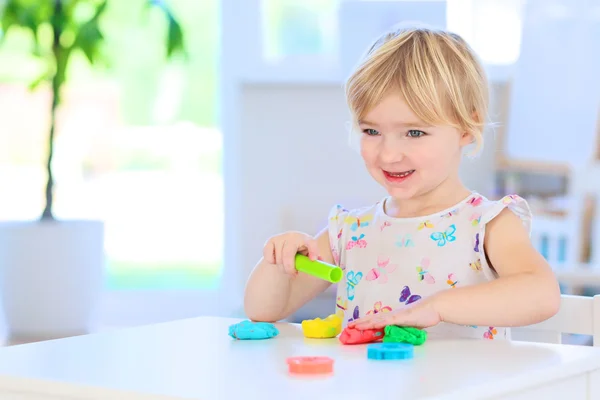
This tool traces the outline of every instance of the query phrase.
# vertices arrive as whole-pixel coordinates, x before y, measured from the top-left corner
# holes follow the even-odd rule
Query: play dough
[[[353,328],[346,327],[342,332],[339,339],[343,344],[361,344],[375,342],[383,339],[384,333],[384,329],[374,329],[360,330]]]
[[[375,343],[367,346],[367,355],[368,359],[381,360],[394,360],[411,359],[414,355],[414,345],[403,343]]]
[[[426,341],[427,337],[427,331],[411,327],[405,327],[399,326],[389,325],[385,327],[385,334],[383,338],[383,343],[406,343],[414,345],[421,345]]]
[[[304,320],[301,324],[304,336],[308,338],[332,338],[337,336],[341,332],[342,320],[338,315],[333,314],[323,319],[318,318],[310,320]]]
[[[333,366],[334,360],[328,357],[318,356],[320,357],[302,356],[297,357],[291,357],[287,359],[287,361],[290,373],[301,374],[329,374],[333,372]]]
[[[268,339],[277,336],[279,333],[278,329],[271,323],[259,322],[254,322],[248,320],[229,326],[229,336],[239,340],[253,340]]]

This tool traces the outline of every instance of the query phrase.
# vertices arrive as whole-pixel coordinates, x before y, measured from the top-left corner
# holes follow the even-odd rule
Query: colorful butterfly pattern
[[[359,319],[360,317],[359,306],[355,306],[354,310],[353,311],[352,317],[348,319],[348,322],[351,322]]]
[[[504,197],[503,196],[502,202],[504,205],[508,205],[517,201],[519,197],[515,195],[508,195]]]
[[[333,217],[330,227],[331,254],[334,262],[344,270],[344,280],[338,284],[335,311],[347,321],[351,322],[367,315],[392,312],[400,307],[412,304],[444,290],[487,282],[492,277],[486,271],[484,256],[484,234],[486,225],[497,216],[502,209],[509,207],[527,223],[529,216],[527,206],[521,206],[523,200],[513,195],[504,197],[497,201],[490,201],[479,195],[472,195],[468,199],[445,211],[423,218],[404,218],[387,215],[381,206],[352,211],[339,208],[339,217]],[[465,324],[451,326],[452,336],[456,332],[467,337],[490,340],[508,337],[506,328],[500,328]]]
[[[489,327],[489,328],[485,333],[484,331],[483,337],[486,339],[494,339],[494,338],[498,333],[497,329],[494,327]]]
[[[481,196],[476,196],[472,198],[467,203],[471,205],[471,206],[476,207],[480,205],[482,203],[483,199]]]
[[[455,277],[455,275],[456,274],[452,273],[448,275],[447,284],[452,288],[456,287],[456,286],[458,282]]]
[[[352,236],[350,241],[348,242],[346,246],[346,250],[350,250],[356,247],[359,248],[365,248],[367,245],[367,241],[363,238],[366,236],[363,234],[358,235],[360,236]]]
[[[373,219],[373,215],[368,215],[359,217],[354,216],[350,216],[346,217],[344,221],[345,223],[350,225],[350,229],[355,232],[356,231],[360,228],[364,228],[368,226]]]
[[[474,262],[472,262],[468,265],[470,265],[471,269],[477,272],[483,271],[482,270],[482,266],[481,259],[478,259]]]
[[[421,296],[419,295],[412,294],[410,289],[408,286],[404,286],[401,292],[401,294],[399,298],[399,302],[407,305],[415,302],[421,299]]]
[[[383,306],[383,302],[379,301],[375,303],[373,309],[369,310],[366,314],[366,315],[370,315],[375,314],[382,312],[388,312],[392,311],[392,308],[389,306]]]
[[[349,212],[349,210],[338,204],[338,205],[335,206],[336,209],[332,216],[329,218],[330,222],[337,224],[338,223],[340,218],[340,214],[344,214]]]
[[[442,215],[442,218],[450,218],[457,215],[459,211],[458,208],[456,208]]]
[[[412,238],[412,235],[408,234],[404,234],[406,235],[399,235],[397,240],[394,244],[398,247],[407,247],[405,248],[413,247],[415,246],[414,242]]]
[[[456,229],[456,225],[452,223],[445,231],[441,232],[435,232],[430,235],[431,240],[437,241],[438,248],[444,246],[448,243],[456,241],[456,235],[455,237]]]
[[[430,259],[426,257],[421,260],[421,261],[420,265],[416,267],[416,270],[418,274],[419,281],[423,281],[426,283],[430,284],[434,284],[435,280],[433,276],[429,273],[428,268],[430,264]]]
[[[333,260],[334,258],[334,262],[336,265],[340,265],[340,257],[339,253],[337,249],[337,247],[332,247],[331,249]]]
[[[367,273],[366,280],[371,281],[377,280],[379,284],[384,284],[388,282],[388,274],[394,272],[397,268],[397,264],[390,264],[390,258],[379,256],[377,262],[377,267],[373,268]]]
[[[344,298],[343,300],[342,296],[337,296],[336,303],[336,314],[339,316],[343,317],[348,306],[348,300]]]
[[[429,220],[427,220],[422,222],[421,222],[418,227],[419,232],[420,231],[426,228],[430,228],[430,229],[434,228],[434,224]]]
[[[347,287],[347,299],[351,301],[354,300],[355,294],[355,288],[360,282],[363,276],[363,272],[356,272],[356,273],[352,270],[353,271],[348,271],[346,275]]]

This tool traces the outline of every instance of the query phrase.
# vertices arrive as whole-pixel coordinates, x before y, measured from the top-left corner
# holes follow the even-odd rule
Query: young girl
[[[373,205],[350,211],[337,204],[330,212],[328,227],[314,237],[302,232],[287,232],[270,238],[264,248],[264,256],[250,275],[245,294],[245,311],[250,320],[275,321],[286,318],[328,287],[329,282],[295,271],[294,254],[300,253],[338,265],[344,270],[344,278],[337,287],[337,311],[348,325],[361,329],[377,328],[392,324],[425,328],[432,334],[445,337],[510,338],[510,327],[538,323],[554,315],[559,308],[560,294],[557,282],[547,262],[532,246],[529,239],[531,215],[527,202],[514,194],[497,201],[491,201],[467,189],[460,181],[458,170],[464,148],[474,142],[480,147],[488,105],[488,89],[484,70],[465,41],[456,34],[425,28],[410,28],[391,32],[378,39],[346,83],[347,100],[360,138],[361,155],[370,174],[390,195]]]

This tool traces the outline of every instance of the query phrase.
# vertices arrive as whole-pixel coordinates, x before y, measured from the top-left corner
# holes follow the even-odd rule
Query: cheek
[[[425,167],[437,162],[437,158],[439,157],[438,151],[430,145],[421,145],[419,146],[415,146],[410,153],[407,152],[412,160],[410,161],[417,166]]]
[[[377,149],[375,145],[372,140],[368,140],[362,139],[360,146],[360,153],[362,157],[366,164],[373,164],[377,157]]]
[[[431,141],[426,145],[420,146],[412,153],[413,163],[423,169],[436,170],[447,169],[454,156],[452,151],[448,150],[452,148],[452,144],[445,141]]]

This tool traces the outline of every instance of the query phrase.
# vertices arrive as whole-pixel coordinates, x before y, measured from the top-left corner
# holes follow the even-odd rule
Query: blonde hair
[[[375,41],[346,83],[346,94],[348,105],[356,123],[364,117],[391,90],[399,90],[404,100],[415,114],[424,122],[431,125],[450,125],[473,136],[478,151],[483,144],[483,132],[488,111],[489,93],[487,79],[483,68],[470,46],[457,34],[431,28],[414,26],[406,28],[398,28],[383,35]]]

